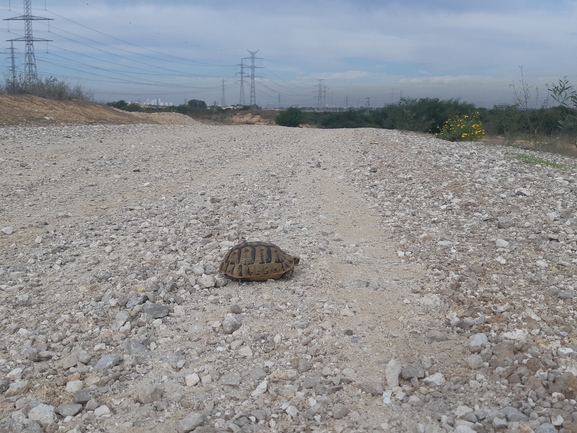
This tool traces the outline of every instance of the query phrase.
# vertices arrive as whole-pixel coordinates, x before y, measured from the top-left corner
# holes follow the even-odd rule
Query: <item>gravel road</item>
[[[577,179],[574,159],[484,144],[446,142],[422,135],[375,129],[335,130],[301,129],[272,126],[142,125],[80,125],[63,127],[0,127],[0,432],[459,432],[577,432],[577,341],[575,325],[577,293]],[[250,284],[226,280],[217,270],[226,251],[243,239],[273,242],[302,259],[291,278]],[[540,157],[556,164],[530,164],[517,158],[519,154]]]

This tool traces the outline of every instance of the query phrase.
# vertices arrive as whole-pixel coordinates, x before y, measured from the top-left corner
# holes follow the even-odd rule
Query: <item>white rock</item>
[[[528,331],[524,329],[515,329],[514,331],[506,332],[502,334],[504,338],[505,338],[518,341],[523,340],[527,337],[528,333]]]
[[[439,386],[443,385],[446,381],[443,374],[439,372],[438,372],[423,379],[423,383],[426,385],[434,385]]]
[[[1,229],[1,232],[6,235],[11,235],[14,231],[13,227],[9,226],[8,226]]]
[[[201,382],[203,385],[207,385],[213,382],[212,376],[209,374],[208,374],[201,377]]]
[[[383,403],[388,405],[392,403],[392,394],[393,394],[392,390],[387,390],[383,392]]]
[[[54,411],[54,407],[46,404],[41,403],[30,410],[28,414],[28,418],[32,420],[37,421],[44,426],[52,424],[56,421],[56,416]]]
[[[553,415],[551,418],[551,424],[555,425],[554,426],[558,427],[562,426],[564,422],[564,418],[560,415]]]
[[[392,388],[399,386],[399,376],[401,372],[402,368],[400,363],[394,359],[391,359],[388,363],[385,369],[385,375],[388,386]]]
[[[237,351],[238,355],[244,358],[252,358],[253,354],[252,350],[249,345],[244,345]]]
[[[503,265],[507,264],[507,260],[501,256],[498,256],[495,260],[502,265]]]
[[[478,333],[469,337],[468,342],[467,344],[471,347],[475,347],[482,346],[488,343],[488,337],[483,333]]]
[[[347,305],[345,308],[340,311],[340,315],[343,316],[348,316],[350,317],[355,315],[355,314],[352,310],[351,311]]]
[[[473,412],[473,409],[469,407],[464,405],[459,405],[461,406],[458,406],[454,413],[457,417],[461,417],[467,414],[468,413]]]
[[[68,381],[66,385],[66,391],[69,393],[73,393],[82,389],[83,389],[84,384],[82,380],[75,380],[71,381]]]
[[[205,271],[203,266],[200,264],[195,264],[192,268],[192,273],[193,271],[194,275],[199,276],[199,277],[203,275]]]
[[[9,385],[8,390],[4,393],[3,397],[10,397],[26,393],[27,392],[31,385],[29,381],[25,380],[18,380]]]
[[[264,380],[252,391],[251,396],[254,397],[264,394],[268,389],[268,381],[266,380]]]
[[[431,309],[440,307],[442,302],[438,294],[428,294],[418,299],[417,302],[420,306],[426,309]]]
[[[295,417],[299,413],[298,409],[294,406],[293,405],[289,405],[285,410],[286,413],[292,417]]]
[[[194,373],[185,376],[186,387],[187,386],[191,387],[196,385],[200,382],[200,378],[198,374]]]
[[[200,284],[206,288],[210,288],[215,287],[216,283],[214,277],[210,275],[202,274],[197,280],[199,284]]]
[[[12,381],[19,380],[20,380],[22,375],[23,369],[21,368],[16,368],[12,370],[5,376]]]
[[[94,415],[98,417],[109,417],[111,414],[111,412],[107,405],[102,405],[100,406],[94,410]]]
[[[509,246],[509,242],[503,239],[497,239],[496,242],[496,247],[499,248],[508,248]]]

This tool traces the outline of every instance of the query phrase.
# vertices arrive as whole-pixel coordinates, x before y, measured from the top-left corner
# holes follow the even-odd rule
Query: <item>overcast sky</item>
[[[224,94],[226,104],[239,104],[241,62],[245,65],[244,90],[245,104],[251,102],[249,51],[257,51],[254,70],[256,103],[262,106],[318,105],[321,88],[322,103],[330,106],[361,105],[381,106],[404,97],[454,98],[484,106],[514,102],[512,82],[519,86],[521,65],[527,82],[539,91],[539,98],[546,96],[546,85],[566,76],[577,85],[577,1],[559,0],[485,0],[481,1],[445,0],[282,0],[129,0],[32,0],[33,16],[53,19],[33,21],[34,37],[53,41],[34,43],[38,72],[41,77],[53,76],[90,89],[98,101],[130,100],[143,102],[155,98],[179,104],[190,99],[203,99],[209,104],[221,101]],[[24,21],[0,21],[3,41],[24,36]],[[23,0],[0,0],[0,15],[4,19],[23,15]],[[24,72],[24,42],[14,42],[18,71]],[[4,71],[10,74],[9,42],[5,42]]]

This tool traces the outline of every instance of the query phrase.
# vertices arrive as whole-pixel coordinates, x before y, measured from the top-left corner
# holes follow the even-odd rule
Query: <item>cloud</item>
[[[486,0],[482,2],[467,2],[452,0],[320,0],[313,2],[302,0],[268,1],[190,0],[95,0],[88,3],[75,0],[50,0],[47,11],[39,9],[33,14],[55,18],[53,32],[37,33],[45,23],[34,23],[35,36],[53,39],[47,55],[37,46],[37,59],[44,69],[83,80],[98,93],[100,88],[110,91],[113,87],[107,81],[122,81],[121,91],[151,97],[160,92],[163,81],[170,85],[172,94],[176,92],[176,81],[191,92],[207,94],[206,99],[220,99],[220,82],[224,76],[231,89],[238,79],[239,63],[249,55],[247,50],[259,50],[257,75],[265,76],[271,99],[275,92],[289,94],[286,86],[310,80],[307,91],[294,89],[309,97],[316,80],[321,79],[330,87],[352,85],[345,92],[351,94],[355,87],[367,98],[370,91],[385,93],[384,86],[405,87],[424,96],[445,92],[451,87],[456,91],[471,92],[478,88],[479,98],[487,98],[487,86],[495,86],[507,93],[509,83],[519,75],[518,67],[522,65],[527,79],[540,85],[544,77],[562,77],[577,70],[577,60],[572,54],[575,37],[574,24],[577,19],[577,2],[560,0]]]
[[[460,76],[441,76],[421,77],[401,78],[398,83],[409,84],[435,84],[452,85],[475,84],[488,83],[494,81],[494,79],[490,77],[465,75]]]

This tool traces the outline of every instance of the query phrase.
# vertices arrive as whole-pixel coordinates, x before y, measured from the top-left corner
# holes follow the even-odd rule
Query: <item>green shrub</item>
[[[423,98],[419,99],[405,98],[401,98],[398,103],[385,106],[382,110],[381,121],[382,127],[389,129],[398,129],[417,132],[434,133],[439,132],[441,127],[446,120],[457,115],[464,115],[476,109],[473,104],[461,102],[457,99],[443,100],[436,98]]]
[[[122,109],[128,105],[128,103],[124,100],[120,100],[118,101],[108,102],[107,105],[118,109]]]
[[[484,137],[485,133],[480,117],[480,112],[476,112],[470,115],[456,116],[445,121],[440,131],[435,135],[442,139],[450,141],[473,141],[478,140]]]
[[[187,102],[187,103],[188,108],[195,110],[203,110],[207,109],[207,104],[202,100],[192,99]]]
[[[279,113],[275,121],[277,125],[291,127],[298,127],[302,123],[304,118],[301,110],[295,107],[291,107],[286,110]]]

